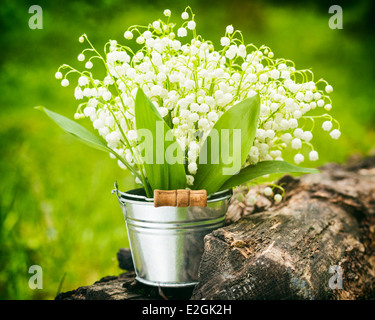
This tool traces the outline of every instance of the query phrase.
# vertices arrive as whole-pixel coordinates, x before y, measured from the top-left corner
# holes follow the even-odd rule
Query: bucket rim
[[[111,191],[113,195],[115,192],[118,198],[122,203],[121,199],[127,203],[140,203],[144,204],[153,205],[154,198],[148,198],[147,196],[140,194],[145,189],[141,188],[137,188],[129,190],[125,192],[121,192],[118,188],[117,182],[115,182],[115,189]],[[233,193],[233,189],[228,189],[220,191],[207,196],[207,203],[215,202],[227,199],[232,197]]]

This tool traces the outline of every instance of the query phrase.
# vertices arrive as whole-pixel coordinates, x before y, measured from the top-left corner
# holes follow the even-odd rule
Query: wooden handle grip
[[[154,207],[168,206],[179,207],[187,207],[192,206],[207,207],[207,194],[206,190],[188,190],[184,189],[172,190],[163,190],[156,189],[154,192]]]
[[[194,206],[205,207],[207,206],[207,191],[203,189],[201,190],[191,190],[190,193],[190,206]]]

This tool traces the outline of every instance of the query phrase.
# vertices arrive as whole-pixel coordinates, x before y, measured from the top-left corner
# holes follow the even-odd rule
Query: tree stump
[[[247,205],[247,198],[259,189],[242,190],[243,197],[234,196],[227,215],[228,225],[213,232],[205,237],[205,247],[199,271],[199,281],[194,289],[161,289],[146,286],[135,281],[133,272],[123,274],[118,277],[108,277],[91,286],[78,288],[74,291],[59,294],[56,299],[220,299],[228,300],[237,299],[375,299],[375,157],[370,157],[355,163],[342,166],[335,164],[329,164],[320,168],[321,173],[294,178],[288,175],[283,177],[278,183],[282,185],[286,191],[283,201],[277,205],[271,198],[259,196],[256,205]],[[129,266],[129,254],[120,251],[118,255],[120,264]]]

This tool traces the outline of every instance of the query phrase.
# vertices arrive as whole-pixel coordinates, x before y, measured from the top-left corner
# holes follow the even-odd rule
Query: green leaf
[[[40,106],[35,108],[36,109],[43,111],[61,128],[65,131],[69,133],[82,142],[98,150],[111,153],[120,161],[137,177],[143,182],[147,194],[150,198],[153,195],[148,191],[147,181],[131,166],[117,153],[96,136],[88,130],[76,122],[65,117],[52,111]]]
[[[106,146],[107,145],[92,133],[82,126],[76,122],[43,107],[36,107],[36,109],[43,111],[59,126],[65,131],[69,133],[81,141],[90,146],[99,150],[107,152],[112,152],[112,149]]]
[[[257,164],[248,166],[242,169],[238,174],[233,176],[223,184],[220,188],[220,190],[228,189],[239,185],[248,181],[268,174],[283,173],[318,173],[319,170],[312,168],[305,168],[294,165],[284,161],[278,161],[264,161]]]
[[[205,141],[202,147],[198,160],[198,170],[194,182],[194,189],[206,189],[208,195],[217,192],[224,182],[240,170],[247,157],[254,140],[260,111],[260,99],[258,94],[246,99],[232,107],[223,114],[215,124]]]
[[[166,190],[182,189],[186,187],[186,175],[184,165],[184,156],[181,148],[173,134],[170,128],[158,112],[153,104],[146,96],[140,87],[137,92],[135,104],[135,115],[138,138],[143,135],[145,139],[140,141],[139,146],[146,153],[143,157],[144,162],[144,166],[148,180],[153,190],[157,189]]]

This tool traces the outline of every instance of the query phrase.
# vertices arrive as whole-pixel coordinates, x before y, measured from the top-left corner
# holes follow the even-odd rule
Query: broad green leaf
[[[312,168],[305,168],[294,165],[284,161],[278,161],[264,161],[257,164],[248,166],[242,169],[238,174],[233,176],[224,183],[220,188],[220,190],[228,189],[239,185],[248,181],[268,174],[283,173],[318,173],[319,170]]]
[[[36,107],[36,109],[43,111],[61,128],[75,137],[82,142],[94,148],[102,151],[111,153],[120,161],[137,177],[143,182],[145,186],[146,192],[148,191],[147,187],[147,183],[137,171],[131,166],[118,154],[114,150],[110,148],[102,141],[92,133],[82,126],[75,122],[65,117],[43,107]],[[152,196],[150,192],[147,196]]]
[[[136,127],[140,141],[139,145],[144,151],[144,155],[140,152],[143,157],[144,166],[148,180],[153,190],[157,189],[166,190],[182,189],[186,187],[186,175],[183,162],[184,158],[183,153],[170,128],[158,112],[153,104],[144,93],[140,87],[136,94],[135,111]],[[139,136],[143,134],[144,140]]]
[[[99,150],[107,152],[112,152],[112,150],[106,146],[107,145],[92,133],[82,126],[76,122],[43,107],[36,107],[36,109],[43,111],[59,126],[65,131],[71,134],[75,137],[83,142],[88,145]]]
[[[203,145],[198,160],[198,170],[194,182],[194,189],[206,189],[208,195],[218,191],[225,181],[240,170],[247,157],[254,140],[260,111],[260,99],[258,93],[252,97],[248,98],[237,104],[225,112],[214,125]]]

